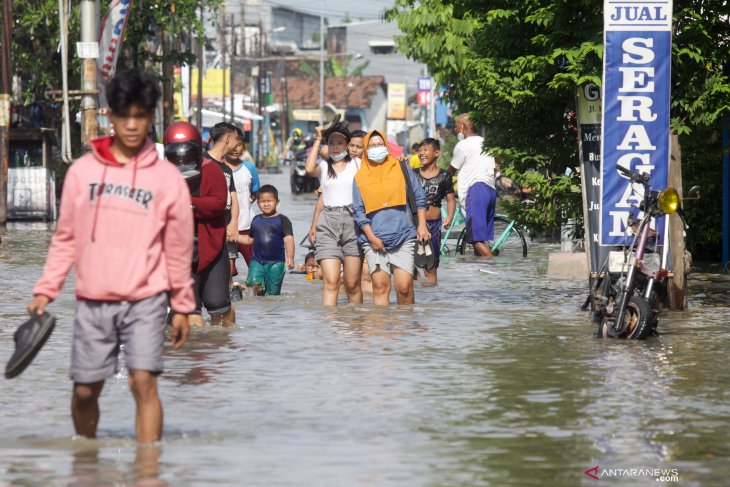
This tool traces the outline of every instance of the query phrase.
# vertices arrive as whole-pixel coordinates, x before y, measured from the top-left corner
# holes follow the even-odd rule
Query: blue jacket
[[[363,226],[370,225],[375,235],[381,239],[388,250],[400,247],[405,241],[416,238],[416,222],[412,222],[412,217],[407,205],[381,209],[366,214],[364,204],[356,181],[353,181],[353,198],[354,220],[360,230],[358,241],[362,244],[369,243],[367,237],[362,231]],[[423,190],[415,172],[409,170],[409,175],[414,193],[417,209],[428,210],[428,204]]]

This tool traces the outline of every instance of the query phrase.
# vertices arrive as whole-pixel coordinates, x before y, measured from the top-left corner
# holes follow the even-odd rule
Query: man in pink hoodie
[[[75,267],[77,305],[70,376],[73,381],[72,413],[76,434],[95,438],[99,417],[98,399],[106,379],[116,373],[118,348],[123,345],[129,374],[128,381],[136,403],[136,434],[138,443],[150,443],[160,439],[162,431],[162,408],[157,389],[157,375],[161,372],[165,322],[168,304],[172,311],[172,346],[179,349],[186,341],[189,333],[188,315],[195,307],[190,270],[193,240],[193,219],[189,190],[177,168],[169,162],[159,159],[154,144],[146,135],[154,116],[159,90],[154,80],[134,69],[114,77],[108,84],[106,94],[116,135],[91,141],[92,152],[74,162],[65,178],[57,227],[50,246],[43,274],[33,290],[34,297],[28,307],[30,314],[42,314],[49,302],[57,298],[71,267]]]

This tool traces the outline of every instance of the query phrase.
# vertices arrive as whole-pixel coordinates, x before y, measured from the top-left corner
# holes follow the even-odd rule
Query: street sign
[[[422,77],[418,79],[418,90],[421,91],[429,91],[431,90],[432,78],[430,77]]]
[[[430,103],[431,95],[430,97],[431,93],[430,91],[419,90],[417,96],[417,104],[420,105],[429,105]]]

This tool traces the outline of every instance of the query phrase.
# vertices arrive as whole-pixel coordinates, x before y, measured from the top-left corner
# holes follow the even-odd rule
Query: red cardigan
[[[228,195],[228,188],[223,171],[215,162],[204,160],[201,169],[201,182],[198,196],[192,196],[191,200],[194,207],[194,214],[198,237],[198,272],[202,271],[207,267],[217,258],[224,248],[226,235],[225,213]]]

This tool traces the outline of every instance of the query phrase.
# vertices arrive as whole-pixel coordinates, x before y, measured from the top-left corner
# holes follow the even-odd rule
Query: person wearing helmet
[[[195,309],[189,316],[190,325],[203,326],[202,307],[205,306],[211,316],[211,324],[225,324],[224,318],[231,308],[228,287],[228,264],[225,252],[226,226],[225,216],[228,193],[228,187],[223,171],[218,164],[202,157],[202,138],[196,127],[187,122],[175,122],[168,127],[163,137],[166,158],[178,166],[183,174],[198,172],[197,182],[188,177],[188,182],[195,221],[194,233],[195,241],[192,265],[193,285],[195,296]]]
[[[187,122],[181,121],[170,125],[164,133],[163,138],[163,158],[171,162],[177,166],[185,179],[192,195],[198,192],[201,178],[200,167],[202,152],[202,138],[196,127]]]
[[[285,153],[294,152],[305,150],[307,146],[303,139],[303,133],[301,129],[295,128],[292,132],[292,136],[287,140],[285,149]]]

